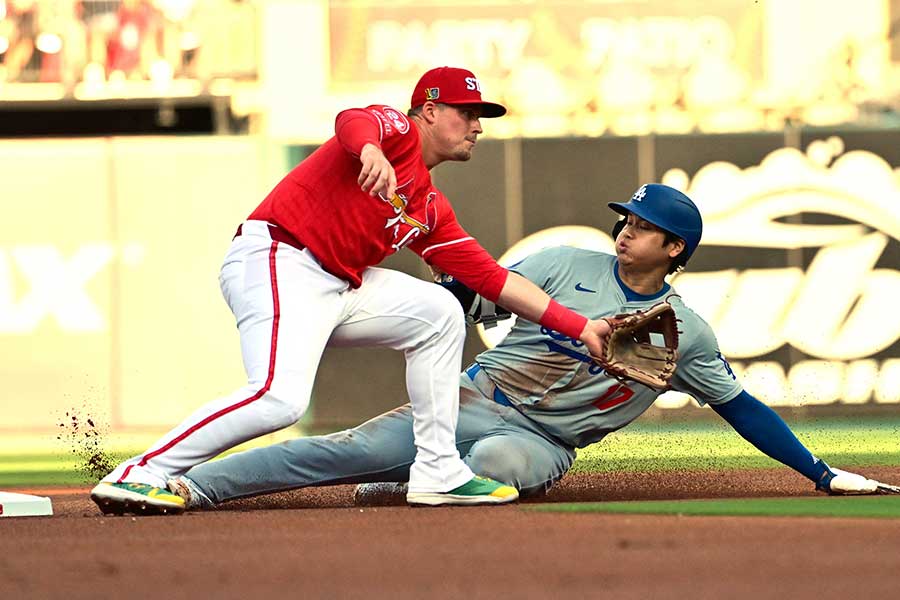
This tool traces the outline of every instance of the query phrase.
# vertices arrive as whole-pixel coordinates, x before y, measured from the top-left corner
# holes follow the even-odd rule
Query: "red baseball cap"
[[[412,94],[410,107],[415,108],[422,105],[427,101],[452,105],[472,104],[482,106],[482,117],[490,118],[503,116],[508,110],[500,104],[482,101],[480,83],[473,73],[469,70],[444,66],[427,71],[419,80]]]

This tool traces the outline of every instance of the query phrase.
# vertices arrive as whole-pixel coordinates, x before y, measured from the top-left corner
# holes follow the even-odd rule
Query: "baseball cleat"
[[[518,491],[513,487],[485,477],[477,476],[461,486],[447,492],[407,492],[407,503],[413,506],[471,505],[487,505],[508,503],[517,500],[519,496]]]
[[[408,492],[408,483],[383,482],[371,483],[360,484],[356,487],[354,495],[355,506],[398,506],[406,503],[406,496]]]
[[[127,513],[138,515],[179,515],[185,511],[185,503],[183,499],[167,490],[140,483],[120,483],[102,482],[93,488],[90,496],[104,514],[122,515]]]
[[[175,479],[171,479],[167,480],[167,487],[169,491],[178,496],[184,501],[186,510],[211,510],[215,508],[215,505],[209,497],[205,495],[193,481],[187,477],[182,476]]]

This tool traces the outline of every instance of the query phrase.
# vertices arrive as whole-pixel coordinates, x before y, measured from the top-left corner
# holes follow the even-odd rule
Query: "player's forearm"
[[[533,283],[516,273],[510,272],[500,293],[497,303],[521,317],[564,334],[576,340],[580,338],[588,319],[566,308],[554,301],[540,288]]]
[[[742,437],[768,456],[796,470],[814,482],[818,482],[828,469],[824,462],[816,458],[798,439],[777,413],[744,390],[736,398],[724,404],[711,406],[713,410],[729,423]]]

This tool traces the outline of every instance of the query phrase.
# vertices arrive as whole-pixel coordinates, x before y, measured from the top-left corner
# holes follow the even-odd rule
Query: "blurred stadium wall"
[[[900,135],[896,113],[898,61],[894,32],[899,2],[879,1],[573,2],[471,3],[190,0],[48,2],[0,0],[0,192],[5,224],[0,241],[0,350],[4,380],[2,431],[50,432],[63,411],[88,405],[120,431],[165,429],[206,401],[242,383],[236,331],[216,285],[218,266],[236,227],[284,172],[329,135],[335,113],[343,107],[386,102],[405,108],[410,88],[422,70],[441,64],[466,65],[480,76],[486,95],[509,104],[510,116],[485,123],[485,139],[470,164],[441,166],[433,176],[454,203],[462,223],[503,262],[560,242],[610,250],[613,216],[604,203],[627,198],[642,181],[662,181],[689,192],[705,212],[705,242],[674,285],[718,333],[721,348],[748,388],[781,411],[900,413],[900,316],[892,305],[900,290]],[[309,424],[319,429],[349,425],[405,401],[402,357],[386,350],[328,350],[318,376]],[[658,402],[656,414],[698,416],[689,398],[670,393]],[[400,253],[385,264],[424,277],[424,267],[412,253]],[[466,360],[498,340],[494,330],[469,335]]]

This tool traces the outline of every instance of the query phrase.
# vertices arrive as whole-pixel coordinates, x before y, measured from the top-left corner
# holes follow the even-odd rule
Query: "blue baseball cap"
[[[609,207],[616,212],[623,215],[633,214],[684,240],[687,253],[685,259],[691,256],[699,244],[702,236],[702,218],[698,208],[690,198],[678,190],[666,185],[653,183],[643,185],[634,193],[629,201],[624,203],[616,202],[607,203]]]

